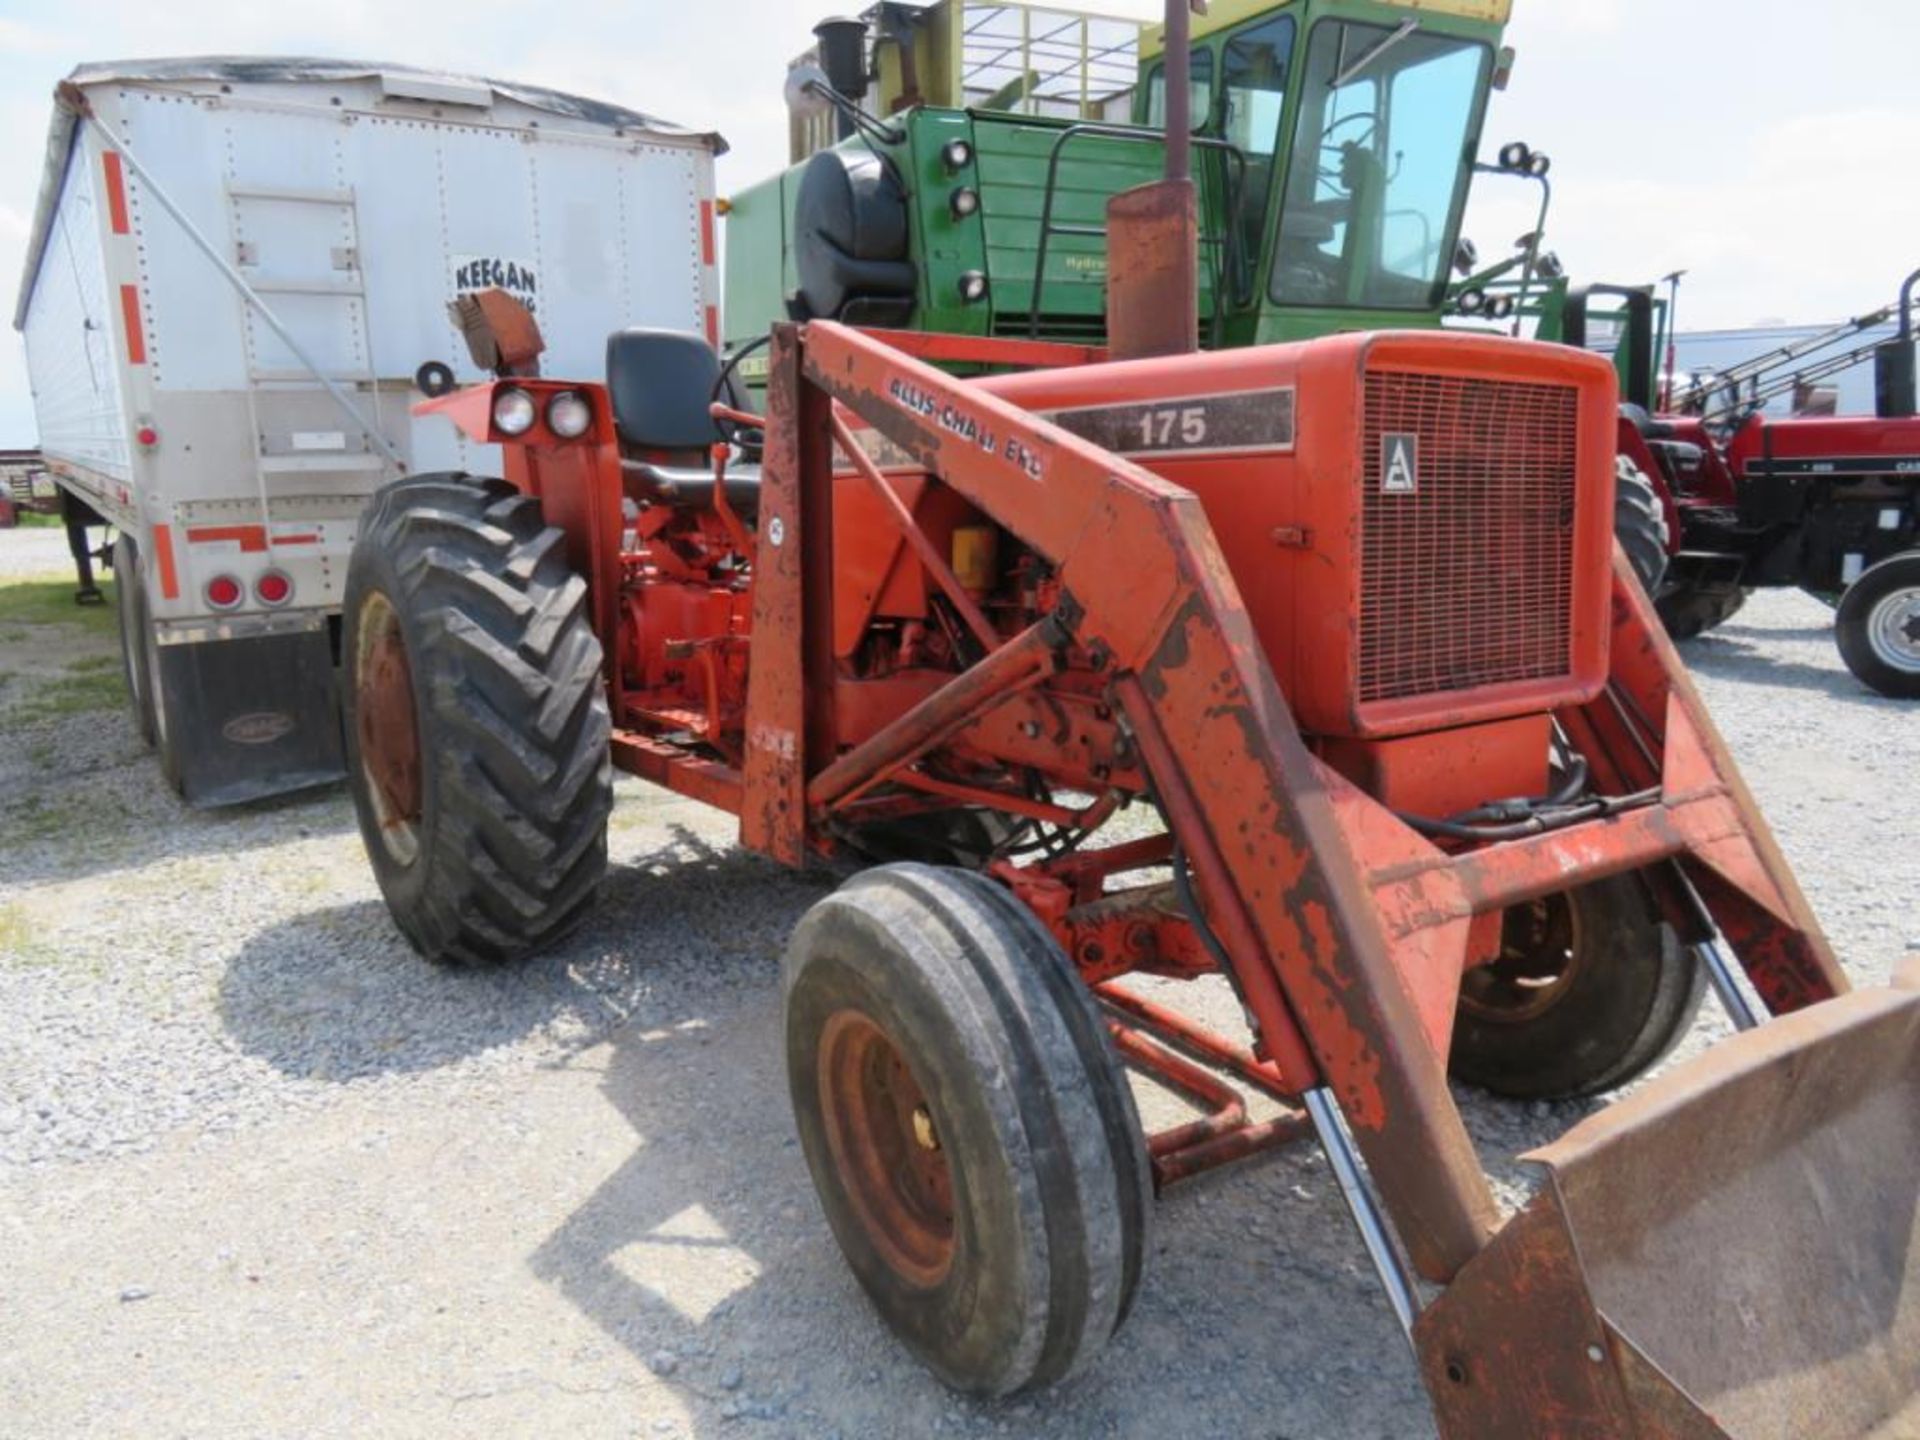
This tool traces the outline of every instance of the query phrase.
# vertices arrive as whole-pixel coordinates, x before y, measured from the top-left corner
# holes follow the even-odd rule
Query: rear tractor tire
[[[1057,1381],[1083,1368],[1125,1319],[1141,1272],[1151,1205],[1149,1164],[1133,1099],[1096,1007],[1061,949],[1033,915],[994,882],[973,873],[912,863],[866,870],[808,911],[793,934],[784,963],[786,1062],[800,1140],[827,1219],[854,1274],[893,1332],[950,1386],[993,1397]]]
[[[602,648],[590,625],[584,582],[568,568],[564,533],[543,523],[539,503],[504,482],[453,473],[406,478],[380,491],[366,512],[347,572],[343,655],[348,777],[366,849],[387,904],[402,932],[427,959],[452,966],[477,967],[509,962],[555,942],[585,916],[606,868],[606,823],[611,806],[610,723],[601,674]]]
[[[1672,536],[1663,505],[1653,483],[1629,456],[1616,456],[1615,536],[1649,596],[1658,595],[1668,567]]]
[[[1836,638],[1842,657],[1851,672],[1862,682],[1886,698],[1920,699],[1920,550],[1894,555],[1868,568],[1842,596],[1835,615]]]
[[[1583,1098],[1621,1087],[1657,1064],[1688,1030],[1701,1002],[1706,978],[1700,964],[1663,922],[1651,895],[1638,878],[1626,874],[1506,911],[1500,958],[1468,972],[1463,981],[1453,1035],[1450,1067],[1455,1078],[1510,1098],[1544,1100]]]

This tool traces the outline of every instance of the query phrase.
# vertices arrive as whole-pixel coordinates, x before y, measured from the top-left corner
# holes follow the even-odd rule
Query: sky
[[[1579,278],[1638,283],[1686,268],[1679,318],[1684,330],[1843,318],[1884,304],[1920,259],[1920,93],[1905,79],[1920,48],[1920,3],[1898,0],[1517,0],[1508,38],[1520,54],[1510,90],[1494,98],[1485,148],[1516,137],[1553,156],[1555,196],[1548,241]],[[0,133],[13,138],[0,152],[0,292],[10,322],[34,207],[54,82],[81,61],[201,53],[303,54],[387,60],[532,82],[612,100],[693,128],[720,130],[733,147],[718,165],[722,194],[783,166],[787,131],[780,92],[786,61],[811,43],[810,25],[824,14],[857,8],[857,0],[575,0],[544,7],[513,0],[357,0],[244,6],[216,0],[0,0]],[[1467,229],[1490,259],[1533,225],[1532,204],[1515,184],[1483,182]],[[32,441],[34,430],[19,336],[0,334],[0,449]],[[1150,19],[1161,14],[1160,0],[1092,0],[1077,7]]]

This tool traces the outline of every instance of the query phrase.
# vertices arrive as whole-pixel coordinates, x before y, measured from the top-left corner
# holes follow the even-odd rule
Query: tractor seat
[[[714,476],[711,466],[701,467],[671,465],[624,457],[620,462],[623,479],[637,483],[653,498],[674,508],[705,508],[713,503]],[[760,466],[730,462],[725,478],[727,504],[743,521],[751,523],[756,517],[761,475]]]
[[[724,439],[708,410],[722,374],[719,358],[704,336],[692,332],[632,327],[609,335],[607,347],[607,385],[622,454],[622,475],[661,502],[677,507],[702,507],[712,504],[713,476],[706,454]],[[744,520],[757,510],[760,471],[758,465],[735,463],[728,466],[726,499]],[[730,380],[724,394],[737,409],[742,399]],[[669,455],[675,463],[642,458],[638,452]]]
[[[1623,402],[1620,406],[1620,413],[1631,422],[1646,440],[1669,439],[1675,434],[1675,428],[1671,422],[1653,418],[1646,409],[1638,404]]]

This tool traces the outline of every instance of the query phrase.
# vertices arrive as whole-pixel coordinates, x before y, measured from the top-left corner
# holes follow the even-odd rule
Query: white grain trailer
[[[546,373],[598,376],[609,330],[639,324],[717,334],[712,165],[724,142],[609,104],[527,86],[344,61],[218,57],[81,66],[59,90],[15,323],[24,334],[42,449],[58,483],[113,528],[129,693],[170,782],[195,804],[230,803],[337,779],[343,768],[335,685],[342,581],[364,499],[399,474],[452,468],[497,473],[495,452],[410,413],[420,366],[439,360],[462,381],[479,379],[447,308],[456,294],[500,285],[533,306],[547,342]]]

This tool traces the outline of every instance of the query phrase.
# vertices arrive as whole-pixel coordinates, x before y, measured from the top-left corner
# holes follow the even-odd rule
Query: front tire
[[[1149,1164],[1132,1097],[1093,1001],[1060,948],[1032,914],[993,881],[959,870],[903,863],[864,872],[808,911],[793,934],[783,969],[789,1082],[802,1146],[827,1219],[856,1278],[893,1332],[952,1388],[995,1397],[1060,1380],[1086,1365],[1124,1320],[1140,1275],[1151,1203]]]
[[[1462,983],[1449,1065],[1456,1078],[1512,1099],[1551,1100],[1589,1097],[1624,1085],[1656,1065],[1689,1029],[1704,994],[1705,972],[1662,920],[1650,892],[1635,876],[1625,874],[1506,911],[1500,958],[1469,971]]]
[[[1868,568],[1840,599],[1835,618],[1836,639],[1843,659],[1856,678],[1886,698],[1920,699],[1920,550],[1892,556]]]
[[[382,489],[367,510],[346,577],[343,657],[348,778],[367,852],[390,911],[415,949],[434,962],[475,968],[514,960],[554,943],[585,916],[606,868],[606,822],[611,807],[610,720],[602,681],[600,644],[590,625],[585,583],[568,568],[564,533],[543,523],[539,503],[500,480],[435,473],[406,479]]]

